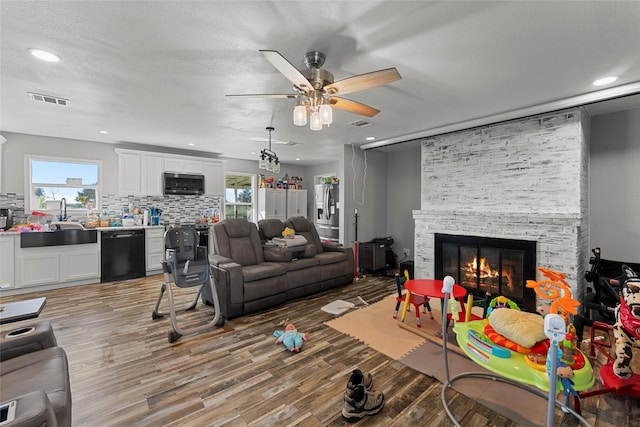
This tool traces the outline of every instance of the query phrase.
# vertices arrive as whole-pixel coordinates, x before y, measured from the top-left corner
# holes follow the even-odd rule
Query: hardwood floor
[[[74,426],[274,426],[293,425],[310,426],[347,425],[341,415],[344,391],[349,373],[356,367],[371,372],[374,378],[374,388],[385,392],[385,407],[378,415],[364,418],[359,424],[382,426],[452,426],[440,400],[441,383],[381,354],[352,338],[322,324],[333,317],[319,308],[337,298],[357,302],[358,294],[371,304],[396,291],[392,279],[368,277],[349,285],[263,312],[228,321],[222,328],[184,338],[173,344],[168,344],[169,318],[152,320],[151,315],[163,277],[159,275],[138,280],[89,285],[3,298],[0,303],[46,295],[47,304],[39,319],[52,323],[60,346],[66,350],[70,362]],[[585,416],[595,426],[638,426],[640,411],[637,399],[613,396],[608,398],[593,397],[583,400]],[[513,422],[449,388],[447,395],[450,408],[462,426],[515,426]],[[311,336],[300,354],[291,354],[271,336],[287,319]],[[211,309],[201,304],[194,311],[179,314],[180,326],[199,324],[211,318]],[[185,305],[193,299],[193,290],[178,289],[180,302]],[[572,421],[557,411],[556,425],[578,425]],[[4,331],[33,321],[2,325]]]

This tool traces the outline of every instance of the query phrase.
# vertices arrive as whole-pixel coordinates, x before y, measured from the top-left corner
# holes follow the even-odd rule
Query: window
[[[26,192],[25,208],[29,210],[44,210],[58,213],[62,199],[65,199],[68,214],[84,214],[87,210],[99,209],[101,162],[93,160],[61,159],[48,157],[39,157],[29,156],[28,161],[29,180],[28,178],[29,187]]]
[[[249,221],[253,221],[254,215],[255,187],[255,175],[245,174],[235,174],[231,173],[225,175],[225,218],[244,218]]]

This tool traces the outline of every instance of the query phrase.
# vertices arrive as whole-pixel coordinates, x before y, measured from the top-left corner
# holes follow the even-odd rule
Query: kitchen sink
[[[98,234],[97,230],[71,229],[41,232],[29,232],[20,234],[20,248],[27,248],[53,246],[84,244],[97,243],[98,239]]]
[[[62,221],[58,221],[56,222],[51,222],[50,226],[51,230],[84,230],[84,229],[83,225],[77,222]]]

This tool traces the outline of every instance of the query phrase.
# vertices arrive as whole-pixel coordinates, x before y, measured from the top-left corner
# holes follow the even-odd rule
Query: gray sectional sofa
[[[321,241],[313,224],[304,217],[293,217],[284,222],[277,220],[260,221],[260,229],[253,223],[243,219],[226,219],[212,226],[209,233],[209,261],[211,265],[221,307],[221,313],[225,318],[229,319],[275,306],[291,300],[309,295],[352,282],[354,277],[354,262],[352,248]],[[295,230],[296,235],[303,235],[308,243],[302,247],[288,248],[268,246],[265,241],[273,237],[281,235],[281,231],[287,226]],[[212,297],[205,287],[202,297],[205,303],[212,304]]]

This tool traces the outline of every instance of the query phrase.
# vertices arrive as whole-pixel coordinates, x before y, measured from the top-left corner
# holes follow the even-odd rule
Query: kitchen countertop
[[[164,229],[164,225],[159,225],[157,226],[131,226],[123,227],[125,226],[115,227],[106,227],[86,228],[85,230],[109,231],[128,230],[151,229]],[[7,231],[3,232],[0,232],[0,238],[7,237],[12,237],[21,235],[23,233],[16,231]],[[33,231],[29,233],[42,233],[37,231]]]

